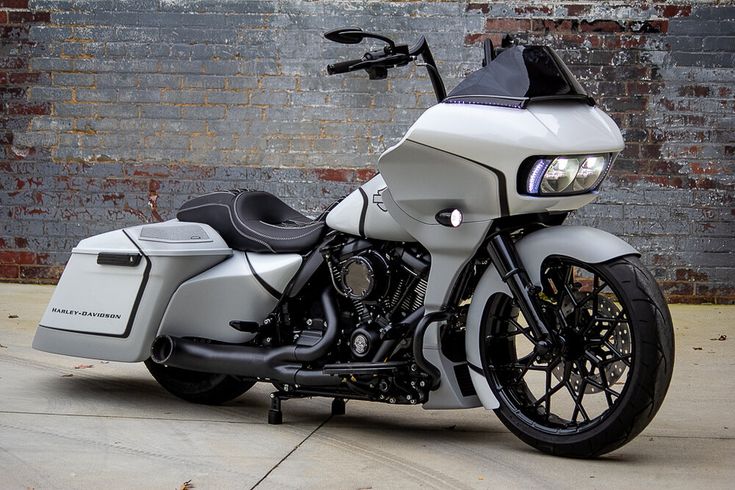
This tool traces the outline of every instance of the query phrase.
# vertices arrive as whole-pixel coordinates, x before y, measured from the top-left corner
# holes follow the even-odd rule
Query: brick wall
[[[51,282],[57,279],[71,247],[84,236],[144,221],[167,220],[187,197],[216,189],[242,187],[267,189],[312,214],[372,175],[378,154],[398,139],[422,111],[433,103],[432,88],[421,70],[411,67],[390,73],[388,80],[370,82],[364,74],[326,77],[326,63],[362,54],[359,47],[330,44],[319,36],[326,29],[352,24],[386,33],[408,42],[426,34],[449,89],[467,72],[479,67],[481,40],[488,36],[498,43],[503,32],[515,33],[521,42],[547,43],[557,49],[584,85],[622,128],[627,144],[600,199],[572,217],[571,222],[595,226],[618,234],[640,249],[672,301],[735,303],[735,229],[733,211],[735,108],[735,7],[725,2],[465,2],[133,0],[0,0],[0,27],[2,31],[0,134],[0,280]]]

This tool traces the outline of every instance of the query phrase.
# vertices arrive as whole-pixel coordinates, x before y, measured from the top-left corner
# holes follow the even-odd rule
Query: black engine
[[[428,254],[419,250],[418,246],[410,247],[397,247],[393,244],[353,239],[330,254],[328,261],[334,287],[344,298],[347,307],[342,310],[344,316],[349,315],[349,321],[344,323],[354,325],[353,329],[345,329],[342,340],[343,344],[349,346],[352,358],[357,361],[383,362],[392,352],[389,347],[396,343],[386,342],[397,339],[402,334],[395,325],[422,306],[426,288],[426,276],[429,266]]]
[[[337,329],[336,338],[326,355],[304,365],[304,370],[327,376],[331,386],[309,387],[310,393],[327,392],[332,396],[342,395],[348,398],[360,398],[391,403],[417,404],[426,401],[432,378],[416,364],[413,350],[413,335],[422,316],[431,256],[420,245],[377,241],[337,234],[318,250],[323,260],[319,269],[292,300],[285,302],[255,342],[264,347],[294,344],[297,349],[308,349],[320,343],[334,323],[326,321],[326,315],[319,299],[326,288],[334,291]]]

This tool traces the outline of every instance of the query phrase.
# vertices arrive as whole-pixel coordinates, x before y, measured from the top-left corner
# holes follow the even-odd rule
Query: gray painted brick
[[[181,109],[177,106],[168,106],[158,105],[144,104],[140,106],[141,116],[146,118],[157,119],[178,119],[181,114]]]
[[[181,108],[182,117],[193,119],[220,119],[224,117],[225,113],[225,106],[212,106],[192,107],[186,106]]]

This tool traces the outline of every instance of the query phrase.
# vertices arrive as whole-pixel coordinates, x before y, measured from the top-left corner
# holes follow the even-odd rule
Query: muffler
[[[325,375],[321,371],[303,369],[302,363],[316,360],[325,355],[336,341],[338,330],[338,323],[335,303],[330,291],[326,289],[320,297],[325,314],[326,330],[320,340],[312,346],[293,345],[271,348],[222,344],[207,344],[184,338],[161,336],[155,339],[151,348],[151,359],[159,364],[195,371],[235,375],[250,378],[265,378],[277,382],[313,386],[338,385],[341,381],[338,376]]]

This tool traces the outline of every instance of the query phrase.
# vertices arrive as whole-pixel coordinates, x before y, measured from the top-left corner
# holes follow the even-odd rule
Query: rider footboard
[[[147,359],[149,347],[158,329],[164,311],[173,293],[182,282],[232,255],[232,251],[215,231],[206,225],[173,221],[140,226],[109,232],[83,240],[75,247],[49,304],[41,320],[33,344],[36,349],[60,354],[120,361],[139,361]]]

